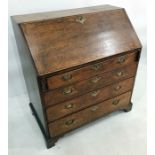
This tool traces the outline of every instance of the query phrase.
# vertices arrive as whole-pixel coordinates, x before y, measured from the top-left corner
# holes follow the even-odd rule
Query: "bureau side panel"
[[[40,97],[38,81],[37,74],[33,61],[26,43],[25,38],[24,38],[20,28],[18,24],[12,17],[12,23],[16,40],[17,45],[21,63],[24,77],[26,85],[29,98],[30,101],[33,105],[42,124],[46,132],[47,130],[47,128],[43,111],[43,109],[41,101],[41,97]]]

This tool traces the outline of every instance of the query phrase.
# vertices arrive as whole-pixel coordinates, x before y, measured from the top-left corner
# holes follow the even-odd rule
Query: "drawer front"
[[[113,70],[120,67],[134,63],[136,60],[137,62],[137,53],[139,52],[134,52],[120,56],[118,56],[108,59],[108,60],[97,63],[72,71],[60,75],[56,75],[47,79],[48,90],[49,89],[53,89],[64,86],[69,85],[73,83],[81,80],[88,79],[88,78],[97,74],[102,73]]]
[[[46,109],[47,117],[48,122],[53,121],[60,118],[64,116],[72,113],[85,108],[89,106],[103,101],[108,99],[119,95],[128,91],[132,90],[133,85],[134,81],[134,79],[132,78],[125,80],[103,88],[101,89],[96,90],[88,93],[79,97],[56,105],[48,108]]]
[[[57,136],[76,128],[81,126],[82,125],[91,121],[104,115],[116,110],[121,109],[122,109],[128,106],[129,102],[130,102],[131,92],[128,92],[126,93],[106,101],[100,103],[83,110],[74,114],[68,116],[59,120],[49,124],[49,129],[51,137],[53,136]]]
[[[81,81],[72,85],[61,88],[48,92],[45,93],[44,96],[45,105],[47,106],[56,104],[75,97],[91,91],[95,89],[104,87],[105,86],[115,82],[121,80],[132,77],[135,75],[137,67],[137,63],[130,65],[130,66],[118,69],[111,72],[104,73],[99,75],[97,75],[89,79]]]

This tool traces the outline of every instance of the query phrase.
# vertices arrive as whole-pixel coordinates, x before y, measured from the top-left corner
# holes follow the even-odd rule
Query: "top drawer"
[[[92,76],[96,75],[100,73],[102,73],[113,70],[117,68],[119,68],[126,65],[131,64],[135,61],[137,61],[138,53],[139,52],[131,52],[131,53],[113,57],[101,62],[86,66],[72,71],[62,74],[57,75],[47,78],[47,85],[48,89],[54,89],[60,87],[66,86],[78,81],[90,78]]]

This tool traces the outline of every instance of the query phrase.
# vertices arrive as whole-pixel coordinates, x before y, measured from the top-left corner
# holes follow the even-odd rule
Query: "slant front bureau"
[[[13,16],[12,21],[16,38],[17,44],[29,97],[31,110],[37,121],[46,140],[47,146],[49,148],[53,146],[59,137],[70,131],[95,120],[112,112],[119,110],[130,111],[132,107],[131,99],[136,73],[141,51],[141,44],[134,30],[124,9],[108,5],[99,6],[61,11]]]

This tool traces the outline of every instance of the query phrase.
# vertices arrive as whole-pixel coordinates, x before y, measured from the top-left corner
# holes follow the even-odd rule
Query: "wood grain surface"
[[[69,68],[73,67],[100,59],[115,55],[120,53],[136,49],[142,47],[133,28],[124,10],[122,9],[115,9],[117,10],[99,12],[91,13],[80,15],[70,16],[44,21],[28,23],[22,23],[21,26],[22,29],[27,42],[38,72],[40,76],[63,70]]]
[[[55,136],[60,135],[66,132],[74,129],[78,127],[95,119],[105,115],[106,114],[112,112],[116,110],[119,110],[125,108],[129,105],[130,101],[131,92],[129,92],[124,94],[123,94],[114,98],[110,99],[85,109],[81,111],[63,118],[59,120],[49,124],[49,130],[52,138],[52,136]]]

